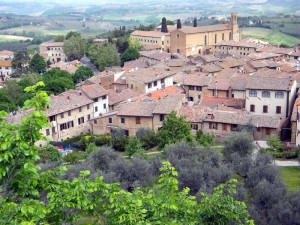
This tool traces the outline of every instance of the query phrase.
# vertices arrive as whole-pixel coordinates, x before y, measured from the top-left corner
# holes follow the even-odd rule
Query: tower
[[[231,40],[238,41],[240,40],[239,28],[237,20],[237,13],[231,13]]]

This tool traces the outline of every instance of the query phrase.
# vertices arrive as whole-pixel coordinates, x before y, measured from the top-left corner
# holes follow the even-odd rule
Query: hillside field
[[[246,27],[248,28],[243,28],[241,29],[242,33],[242,37],[245,38],[250,37],[258,39],[269,42],[271,44],[277,44],[275,45],[284,44],[289,46],[291,47],[300,44],[300,39],[283,33],[278,31],[273,30],[264,28],[252,27]]]

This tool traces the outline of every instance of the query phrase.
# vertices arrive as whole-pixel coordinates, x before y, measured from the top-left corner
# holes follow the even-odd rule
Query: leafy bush
[[[67,162],[71,164],[74,164],[79,162],[79,160],[82,160],[86,158],[86,156],[85,152],[73,151],[70,153],[69,153],[63,157],[63,159],[66,163]]]
[[[207,147],[213,145],[214,145],[215,141],[215,139],[214,134],[205,133],[201,130],[198,130],[196,134],[196,138],[195,138],[197,142],[199,142],[203,147]]]
[[[145,128],[139,128],[136,133],[136,137],[141,141],[144,149],[146,149],[146,150],[154,147],[157,146],[157,138],[155,132],[154,133],[151,129]]]
[[[142,147],[142,143],[135,137],[130,137],[126,146],[125,145],[125,150],[128,156],[130,157],[136,154],[142,154],[144,150]]]
[[[40,157],[40,158],[39,162],[46,163],[44,162],[51,161],[51,162],[60,161],[62,159],[62,155],[61,154],[55,146],[51,145],[48,145],[39,149],[38,153]]]

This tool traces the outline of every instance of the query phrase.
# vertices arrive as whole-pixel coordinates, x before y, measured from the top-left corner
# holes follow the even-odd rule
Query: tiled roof
[[[168,77],[175,75],[175,72],[169,71],[165,69],[152,67],[150,68],[139,68],[139,69],[132,72],[128,72],[124,74],[126,76],[124,77],[129,77],[137,80],[146,84],[151,82],[155,81]]]
[[[172,112],[173,110],[177,111],[184,101],[185,99],[185,95],[183,94],[169,94],[169,95],[161,99],[157,102],[156,106],[153,111],[153,114],[168,114]]]
[[[83,92],[90,98],[92,99],[100,97],[108,94],[108,91],[103,88],[100,84],[92,84],[90,85],[84,85],[80,87]]]
[[[200,55],[191,56],[191,58],[192,58],[196,61],[204,61],[206,63],[210,63],[218,61],[218,59],[213,55],[204,55],[200,54]]]
[[[136,30],[130,34],[133,36],[137,36],[148,37],[152,37],[159,38],[163,37],[167,35],[169,35],[169,33],[166,33],[158,31],[144,31]]]
[[[215,31],[227,30],[230,29],[230,25],[228,24],[216,24],[218,25],[201,26],[196,27],[188,26],[181,26],[183,27],[180,29],[178,29],[184,33],[189,34],[199,33]]]
[[[100,84],[101,82],[101,78],[105,77],[106,76],[113,76],[114,74],[114,72],[110,71],[104,71],[99,74],[94,76],[93,76],[85,81],[85,83],[87,83],[92,84],[92,83],[96,84]]]
[[[137,102],[128,102],[128,103],[123,105],[123,106],[119,111],[117,115],[120,116],[135,116],[148,117],[152,117],[152,112],[155,107],[156,103],[153,101],[139,101]]]
[[[74,109],[93,103],[93,101],[86,96],[83,92],[74,90],[70,90],[56,96],[52,95],[49,97],[51,98],[50,102],[50,106],[47,110],[46,112],[47,116],[57,115],[57,114],[68,111]]]
[[[170,59],[171,55],[172,54],[163,51],[157,50],[159,51],[140,51],[140,55],[141,57],[145,57],[150,59],[154,59],[159,61],[163,61],[169,59]]]
[[[20,123],[22,118],[26,116],[30,113],[36,111],[33,109],[27,109],[29,110],[21,111],[18,112],[14,115],[7,115],[9,116],[5,118],[6,121],[10,123]]]
[[[140,60],[134,60],[126,62],[125,61],[123,68],[123,70],[128,70],[138,68],[144,68],[148,67],[146,63]]]
[[[216,74],[215,77],[220,78],[226,78],[228,79],[234,76],[237,76],[238,74],[238,69],[236,68],[228,68],[224,69]]]
[[[108,95],[108,101],[109,105],[114,105],[121,102],[126,101],[130,98],[140,95],[141,93],[137,91],[130,89],[125,89],[118,92],[114,91],[116,90],[110,89]]]
[[[12,60],[3,60],[5,61],[0,61],[0,67],[12,67]]]
[[[49,47],[60,47],[64,46],[64,42],[42,42],[44,43],[40,44],[40,46]]]
[[[281,56],[282,54],[271,53],[267,52],[261,52],[259,53],[251,53],[247,56],[252,60],[258,60],[271,58],[275,58]]]
[[[203,107],[207,107],[213,109],[217,109],[221,106],[225,106],[233,108],[239,110],[244,108],[245,106],[245,99],[241,99],[231,98],[232,99],[219,97],[218,98],[214,97],[203,96],[205,97],[202,97],[199,105]]]
[[[215,78],[210,82],[210,86],[209,84],[208,89],[213,90],[228,90],[230,86],[229,81],[229,79],[223,78]]]
[[[144,46],[140,49],[143,51],[147,51],[158,50],[162,49],[162,46],[157,44],[153,44],[149,45],[148,44]]]
[[[263,46],[264,45],[259,44],[249,41],[245,40],[237,41],[229,40],[231,41],[224,41],[219,44],[215,44],[218,46],[229,46],[242,47],[255,48],[259,48]]]
[[[247,80],[249,76],[241,74],[240,75],[232,77],[230,80],[230,86],[232,89],[233,90],[245,91],[246,90]]]
[[[185,105],[183,106],[182,106],[179,112],[180,117],[181,116],[185,116],[187,121],[194,122],[201,122],[206,118],[207,114],[212,112],[212,109],[208,108],[209,107],[195,106],[189,106]]]
[[[205,73],[199,73],[195,74],[188,74],[184,76],[184,79],[183,84],[187,85],[200,86],[207,86],[211,83],[212,79],[212,76],[206,76],[209,74]]]
[[[268,67],[268,64],[264,61],[261,60],[257,61],[251,61],[249,62],[253,68],[257,68],[255,69],[261,68]]]
[[[68,72],[72,74],[74,74],[76,72],[77,68],[74,64],[75,63],[68,62],[64,62],[60,61],[62,62],[58,62],[54,64],[51,64],[50,67],[53,68],[60,68],[60,69]]]
[[[263,47],[257,50],[259,52],[266,52],[280,54],[288,54],[293,52],[295,50],[292,48],[283,48],[272,46],[267,46]]]
[[[222,67],[219,66],[214,64],[207,64],[202,66],[202,70],[205,72],[213,73],[214,72],[218,72],[222,70]]]
[[[221,63],[220,61],[218,64],[218,65],[225,69],[226,68],[232,68],[241,66],[245,64],[246,62],[243,60],[230,57],[226,57],[228,58],[224,58]]]
[[[251,76],[253,77],[249,77],[247,82],[246,89],[266,90],[279,90],[288,91],[290,86],[290,79],[288,78],[280,78],[272,77],[274,78],[266,77],[256,77]]]
[[[146,98],[150,98],[157,101],[158,100],[167,96],[171,94],[179,94],[184,92],[184,91],[181,87],[175,86],[169,86],[164,89],[159,89],[155,91],[151,92],[147,94],[143,94],[137,97],[137,99],[142,100]]]

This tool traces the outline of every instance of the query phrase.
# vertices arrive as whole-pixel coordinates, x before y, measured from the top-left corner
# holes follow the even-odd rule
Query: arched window
[[[215,34],[215,45],[217,42],[217,34]]]
[[[279,91],[275,93],[275,98],[284,98],[284,93],[281,91]]]
[[[249,93],[249,97],[256,97],[257,95],[257,91],[255,90],[250,90]]]
[[[204,43],[205,47],[207,44],[207,36],[205,34]]]
[[[270,92],[268,91],[263,91],[262,93],[262,97],[269,98],[270,98]]]

